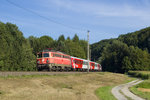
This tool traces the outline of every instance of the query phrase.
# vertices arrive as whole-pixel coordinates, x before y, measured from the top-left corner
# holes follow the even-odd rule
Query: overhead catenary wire
[[[14,6],[24,10],[38,16],[50,22],[63,26],[67,28],[75,30],[86,31],[85,29],[80,29],[67,25],[54,20],[52,20],[52,19],[39,14],[39,13],[33,11],[29,9],[23,7],[9,0],[6,0],[8,3],[14,5]]]

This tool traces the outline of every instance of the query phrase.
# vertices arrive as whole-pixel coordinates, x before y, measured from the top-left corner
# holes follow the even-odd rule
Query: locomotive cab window
[[[70,57],[68,56],[63,55],[63,58],[70,59]]]
[[[43,56],[45,57],[49,57],[49,53],[44,53]]]

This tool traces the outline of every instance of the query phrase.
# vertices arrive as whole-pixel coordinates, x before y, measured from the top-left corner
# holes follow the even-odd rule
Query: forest
[[[56,40],[49,36],[45,36],[37,37],[31,36],[27,38],[25,38],[23,34],[15,24],[7,23],[0,22],[0,71],[36,71],[36,53],[42,51],[42,50],[47,48],[51,48],[55,50],[63,52],[72,56],[73,56],[85,59],[87,58],[87,42],[88,41],[79,39],[79,38],[76,33],[72,39],[69,37],[65,38],[64,35],[60,35]],[[91,60],[97,62],[101,64],[103,68],[103,71],[107,71],[123,73],[128,71],[131,70],[150,70],[150,27],[147,27],[147,28],[134,32],[122,35],[121,34],[118,38],[110,39],[106,39],[90,45],[91,53]]]
[[[117,38],[111,39],[102,40],[102,41],[95,43],[91,45],[92,52],[91,53],[92,60],[97,61],[97,62],[102,64],[103,68],[103,71],[107,71],[123,73],[128,71],[131,70],[150,70],[150,32],[150,27],[147,27],[147,28],[139,30],[134,32],[121,35]]]

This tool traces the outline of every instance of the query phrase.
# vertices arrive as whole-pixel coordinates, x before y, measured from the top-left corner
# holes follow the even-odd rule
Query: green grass
[[[0,95],[4,94],[4,92],[2,91],[0,91]]]
[[[114,86],[103,86],[105,87],[101,87],[96,90],[95,93],[100,100],[118,100],[112,95],[111,91]],[[136,79],[137,78],[129,78],[129,79],[124,81],[124,83],[127,83],[132,81]],[[130,98],[127,99],[132,100]]]
[[[101,87],[96,90],[95,92],[99,99],[102,100],[118,100],[112,95],[111,90],[113,87],[114,86],[104,86],[106,87]]]
[[[141,83],[130,88],[131,91],[135,94],[140,96],[141,97],[147,99],[145,100],[150,100],[150,92],[143,92],[138,90],[138,88],[146,88],[150,89],[150,81],[149,83],[145,82],[144,82],[142,83]]]
[[[147,99],[145,100],[150,100],[150,92],[143,92],[138,90],[138,88],[150,89],[150,71],[129,71],[128,74],[134,77],[142,78],[143,79],[147,79],[143,81],[145,82],[143,82],[132,87],[130,89],[133,93],[140,96],[141,97]]]
[[[14,78],[30,78],[43,77],[58,77],[56,76],[64,77],[72,75],[73,76],[81,76],[85,74],[94,74],[92,73],[79,73],[71,74],[67,74],[63,73],[65,74],[54,74],[50,75],[46,74],[41,74],[27,75],[20,75],[16,76],[18,75],[14,76],[16,75],[1,76],[0,77],[1,78],[7,78],[5,79]]]
[[[128,74],[134,77],[136,77],[144,79],[150,79],[150,71],[129,71]]]
[[[73,75],[78,76],[82,74],[77,75],[79,74],[78,73],[76,74],[55,74],[51,75],[45,74],[40,74],[30,75],[26,75],[14,76],[10,75],[6,76],[0,76],[0,78],[8,79],[17,78],[30,78],[43,77],[58,77],[56,76],[65,77],[71,75]]]
[[[146,81],[145,81],[137,85],[136,84],[136,88],[143,88],[150,89],[150,81],[148,80]]]

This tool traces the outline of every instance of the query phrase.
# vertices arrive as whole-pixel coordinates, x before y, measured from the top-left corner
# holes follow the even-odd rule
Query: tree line
[[[37,37],[31,36],[27,38],[24,37],[22,32],[20,31],[16,25],[9,23],[4,23],[0,22],[0,71],[35,71],[36,69],[36,54],[44,49],[49,48],[51,48],[55,50],[63,52],[72,56],[73,56],[85,59],[87,58],[87,41],[85,40],[80,40],[76,33],[72,39],[69,37],[65,38],[64,35],[60,35],[56,41],[52,37],[48,36]],[[91,51],[91,60],[100,63],[102,66],[104,71],[107,71],[123,73],[128,71],[131,70],[150,70],[150,27],[134,32],[122,35],[121,34],[118,38],[110,39],[106,39],[90,45]]]
[[[150,70],[150,32],[150,27],[143,29],[138,31],[122,35],[121,34],[118,38],[110,39],[103,40],[97,43],[95,43],[91,45],[92,51],[92,60],[96,61],[102,64],[104,72],[105,71],[118,72],[122,73],[126,72],[130,70]]]
[[[54,39],[49,36],[43,36],[38,38],[33,36],[28,37],[30,38],[25,38],[23,35],[23,34],[18,28],[16,25],[9,23],[4,23],[0,22],[0,71],[35,71],[36,69],[36,54],[44,49],[49,48],[51,48],[55,50],[63,52],[72,56],[73,56],[85,59],[86,57],[86,55],[87,41],[83,40],[79,40],[79,38],[75,33],[75,35],[71,40],[70,37],[67,37],[67,39],[65,39],[64,35],[60,35],[60,37],[56,40],[52,40]]]
[[[30,44],[33,49],[33,54],[36,55],[36,53],[42,51],[43,49],[50,48],[57,51],[63,52],[72,56],[78,57],[81,58],[86,59],[87,43],[87,41],[83,40],[79,40],[79,38],[76,33],[72,39],[69,38],[71,37],[67,37],[67,39],[65,39],[64,35],[60,35],[57,40],[53,40],[50,36],[43,36],[39,38],[38,38],[31,36],[26,40],[28,40]]]
[[[3,24],[5,23],[0,22],[0,70],[3,71],[24,71],[35,70],[35,58],[36,58],[34,54],[32,53],[33,49],[32,49],[28,40],[24,38],[23,33],[20,31],[19,30],[17,26],[13,24],[9,23]]]

